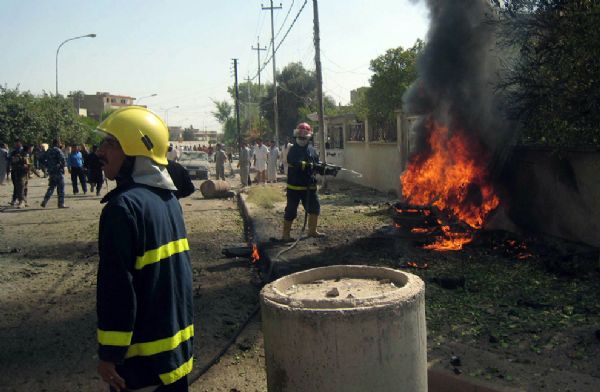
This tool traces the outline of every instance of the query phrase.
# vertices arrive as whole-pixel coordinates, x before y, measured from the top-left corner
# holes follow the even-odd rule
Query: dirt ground
[[[275,258],[282,246],[269,244],[269,237],[279,236],[283,206],[283,184],[254,187],[243,198],[257,238],[275,262],[274,277],[312,267],[342,263],[405,267],[408,262],[428,265],[428,269],[406,269],[422,277],[426,283],[426,307],[428,334],[428,358],[431,366],[461,378],[492,383],[495,387],[529,391],[597,391],[600,384],[600,337],[600,278],[596,263],[589,268],[586,259],[575,265],[571,274],[556,266],[557,257],[552,251],[561,252],[567,245],[536,247],[532,258],[523,261],[485,245],[473,246],[462,251],[441,253],[420,249],[411,242],[390,234],[391,205],[396,197],[346,183],[331,183],[328,192],[321,195],[322,211],[321,228],[328,233],[328,238],[303,240],[291,251]],[[18,210],[7,206],[12,186],[0,186],[0,370],[2,391],[96,391],[105,390],[95,371],[95,289],[97,258],[97,226],[101,207],[98,196],[73,196],[68,183],[66,189],[68,210],[56,209],[56,195],[45,210],[39,206],[47,180],[33,177],[29,186],[29,208]],[[267,391],[260,317],[256,312],[261,283],[247,259],[222,257],[222,248],[245,243],[244,222],[235,198],[207,200],[198,192],[182,200],[194,269],[196,344],[192,391]],[[442,277],[462,277],[465,283],[454,289],[444,287]],[[295,223],[293,235],[300,235],[302,214]],[[450,364],[452,354],[461,357],[461,366]],[[207,372],[203,371],[214,358],[220,358]]]

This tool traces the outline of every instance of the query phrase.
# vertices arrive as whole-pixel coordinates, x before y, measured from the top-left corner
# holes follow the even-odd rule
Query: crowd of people
[[[65,168],[70,172],[74,194],[92,192],[99,194],[105,177],[116,182],[116,187],[102,198],[104,205],[99,222],[99,260],[97,284],[97,311],[98,373],[111,391],[138,390],[161,392],[188,392],[188,374],[192,371],[194,338],[192,276],[188,243],[182,208],[177,199],[195,191],[185,169],[168,156],[174,151],[168,142],[168,128],[157,115],[141,107],[126,107],[116,111],[97,127],[104,138],[101,143],[88,151],[85,145],[72,145],[68,150],[56,139],[48,149],[23,146],[18,139],[10,152],[5,144],[0,146],[0,183],[10,176],[14,186],[11,204],[22,207],[27,205],[27,182],[32,174],[49,178],[48,189],[41,204],[45,208],[55,189],[58,194],[58,206],[64,209],[64,182]],[[251,163],[256,168],[258,183],[275,182],[277,171],[287,170],[287,204],[285,209],[282,241],[291,241],[290,230],[301,202],[308,217],[308,237],[323,237],[317,230],[317,220],[320,210],[315,174],[336,175],[321,163],[315,150],[309,142],[313,131],[307,123],[301,123],[294,131],[294,143],[286,142],[281,150],[272,140],[267,147],[260,138],[252,148],[244,143],[240,151],[239,164],[242,183],[248,185]],[[218,178],[224,178],[224,163],[233,160],[218,143],[214,152]]]
[[[288,164],[287,161],[287,156],[292,144],[289,139],[285,141],[281,148],[272,140],[268,144],[264,144],[262,139],[257,139],[252,145],[242,142],[240,150],[238,166],[240,170],[240,179],[243,186],[248,186],[254,183],[260,184],[273,183],[277,182],[277,173],[287,175]],[[255,168],[257,173],[254,182],[250,176],[250,172],[251,166]]]
[[[60,144],[58,140],[54,140],[49,148],[45,144],[36,145],[25,145],[18,138],[10,151],[5,143],[0,145],[0,185],[5,183],[8,178],[12,181],[13,187],[12,197],[9,204],[18,208],[28,207],[28,181],[33,175],[49,179],[48,191],[41,205],[45,207],[53,193],[56,189],[59,199],[59,208],[67,208],[64,204],[64,177],[66,169],[70,175],[74,194],[80,194],[80,188],[84,195],[88,193],[88,183],[91,191],[99,195],[103,185],[104,179],[101,164],[96,154],[97,146],[93,146],[90,152],[85,144],[68,146]]]
[[[64,177],[67,171],[70,176],[73,195],[94,193],[98,196],[103,188],[105,181],[101,163],[97,155],[98,146],[92,145],[90,151],[85,144],[66,146],[55,139],[49,147],[45,144],[35,145],[23,145],[22,141],[17,138],[11,151],[6,144],[0,144],[0,185],[10,179],[13,185],[13,194],[9,204],[18,208],[27,208],[28,180],[33,176],[49,178],[48,189],[40,206],[46,207],[55,190],[58,195],[58,208],[69,208],[64,204],[65,194],[65,184]],[[237,166],[239,170],[241,185],[246,186],[257,184],[276,183],[278,173],[287,176],[289,166],[287,156],[293,145],[289,137],[280,147],[272,140],[264,144],[260,138],[251,143],[242,142],[239,153]],[[192,183],[182,167],[177,162],[182,151],[201,151],[206,152],[210,160],[215,162],[215,179],[225,181],[225,167],[229,165],[230,175],[234,176],[232,149],[226,150],[221,143],[214,145],[197,145],[169,146],[167,154],[169,172],[182,181],[187,196],[194,191]],[[255,178],[250,177],[252,167],[256,173]]]

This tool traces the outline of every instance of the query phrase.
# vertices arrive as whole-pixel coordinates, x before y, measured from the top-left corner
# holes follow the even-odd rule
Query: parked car
[[[205,180],[209,179],[210,175],[208,156],[207,152],[197,151],[182,151],[180,157],[179,162],[188,172],[190,178],[195,179]]]

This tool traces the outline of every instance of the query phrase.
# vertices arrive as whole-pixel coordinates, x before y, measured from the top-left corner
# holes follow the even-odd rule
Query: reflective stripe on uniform
[[[178,380],[191,372],[193,365],[193,356],[185,363],[176,369],[170,372],[161,374],[159,376],[164,385],[172,384]]]
[[[125,357],[130,358],[136,356],[149,356],[174,349],[182,343],[194,336],[194,326],[192,324],[176,333],[176,334],[170,337],[150,342],[136,343],[131,345],[128,350]]]
[[[101,345],[110,346],[129,346],[132,338],[133,332],[121,331],[106,331],[98,329],[97,332],[97,337],[98,341]]]
[[[297,186],[288,184],[287,187],[287,189],[296,190],[305,190],[309,189],[311,190],[315,190],[318,188],[315,186],[309,186],[311,187],[303,186]]]
[[[173,241],[158,248],[146,251],[143,256],[137,257],[135,265],[135,269],[140,270],[147,265],[158,262],[175,254],[183,252],[189,250],[189,245],[186,237],[179,240]]]

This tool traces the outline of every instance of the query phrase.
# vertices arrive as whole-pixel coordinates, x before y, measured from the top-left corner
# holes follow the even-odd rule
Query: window
[[[348,127],[347,138],[348,141],[365,141],[364,123],[358,122],[356,123],[350,123]]]
[[[126,104],[126,102],[127,104],[126,99],[121,99],[120,102],[122,104]]]
[[[110,101],[112,103],[116,103],[116,99],[115,98],[111,98]]]
[[[369,141],[376,142],[397,142],[397,133],[396,120],[395,118],[392,120],[388,120],[370,123],[369,126]]]

